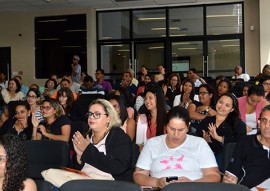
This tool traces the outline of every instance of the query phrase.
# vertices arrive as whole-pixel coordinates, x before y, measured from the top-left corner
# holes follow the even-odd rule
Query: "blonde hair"
[[[89,110],[91,106],[95,104],[98,104],[103,106],[105,113],[109,116],[110,116],[111,119],[108,125],[108,128],[109,130],[114,127],[120,127],[122,123],[120,118],[119,118],[118,114],[110,102],[104,99],[97,99],[93,101],[92,101],[90,105],[89,106]]]

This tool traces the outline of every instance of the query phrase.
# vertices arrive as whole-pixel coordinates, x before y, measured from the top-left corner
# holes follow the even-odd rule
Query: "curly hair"
[[[24,145],[19,137],[10,134],[6,134],[6,135],[0,137],[0,143],[4,148],[6,153],[6,157],[7,159],[5,172],[3,184],[3,191],[19,191],[23,190],[25,186],[24,183],[28,176],[28,169],[27,156]]]

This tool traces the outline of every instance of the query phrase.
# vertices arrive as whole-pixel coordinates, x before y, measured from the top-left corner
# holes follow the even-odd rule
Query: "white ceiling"
[[[169,6],[184,5],[204,4],[213,3],[234,2],[238,2],[243,0],[0,0],[0,13],[18,12],[33,11],[43,11],[59,9],[84,8],[82,7],[92,7],[98,10],[130,8],[149,7]]]

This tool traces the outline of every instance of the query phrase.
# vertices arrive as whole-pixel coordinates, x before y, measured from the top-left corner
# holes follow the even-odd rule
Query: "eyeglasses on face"
[[[260,125],[266,126],[268,122],[269,124],[270,120],[267,119],[262,117],[263,118],[259,118],[260,122]]]
[[[0,155],[0,164],[6,163],[7,161],[7,160],[6,156]]]
[[[203,92],[199,92],[199,95],[204,96],[204,95],[210,93],[207,91]]]
[[[53,106],[41,106],[40,109],[43,110],[49,111],[52,107]]]
[[[263,83],[262,84],[268,87],[270,87],[270,83],[265,82]]]
[[[108,114],[104,113],[106,114],[104,114],[97,112],[91,113],[93,112],[88,112],[86,115],[87,118],[90,118],[92,115],[95,119],[99,119],[101,116],[102,115],[107,115],[108,117]]]

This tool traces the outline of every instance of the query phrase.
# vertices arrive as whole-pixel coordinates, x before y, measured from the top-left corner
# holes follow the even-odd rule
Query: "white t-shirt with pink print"
[[[148,140],[141,153],[137,162],[136,167],[147,170],[150,170],[150,176],[158,178],[172,176],[184,176],[192,180],[195,180],[203,177],[202,168],[218,167],[213,153],[209,146],[204,139],[190,135],[188,135],[184,143],[178,147],[173,149],[168,148],[165,141],[167,135],[161,135]]]

